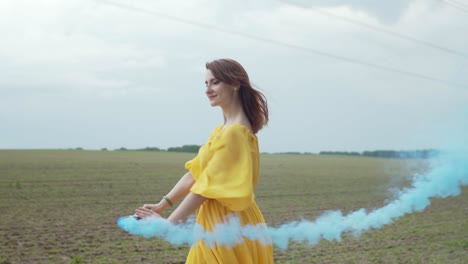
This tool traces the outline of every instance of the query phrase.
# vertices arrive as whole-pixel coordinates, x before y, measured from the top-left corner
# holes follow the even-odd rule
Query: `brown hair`
[[[259,91],[253,88],[251,84],[247,73],[240,63],[231,59],[219,59],[206,63],[206,69],[210,70],[215,78],[230,85],[240,85],[239,96],[244,111],[252,127],[253,132],[256,134],[261,128],[267,124],[269,119],[268,114],[268,107],[266,97]]]

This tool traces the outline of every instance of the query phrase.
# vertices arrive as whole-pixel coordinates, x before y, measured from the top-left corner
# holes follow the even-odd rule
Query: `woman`
[[[135,211],[137,217],[144,218],[150,216],[160,217],[159,214],[179,200],[185,198],[167,219],[171,222],[177,223],[184,220],[190,215],[196,212],[196,222],[202,226],[207,231],[211,231],[216,225],[227,221],[228,217],[234,216],[238,218],[242,225],[253,225],[265,223],[264,219],[255,201],[255,196],[253,190],[257,183],[259,175],[259,154],[257,138],[255,134],[268,122],[268,109],[265,97],[251,86],[247,73],[239,63],[230,59],[219,59],[206,64],[206,94],[212,106],[220,106],[223,112],[224,123],[213,130],[206,144],[201,147],[197,156],[185,164],[188,171],[173,188],[158,204],[146,204]],[[199,241],[193,245],[187,258],[187,263],[273,263],[272,245],[245,238],[242,243],[236,244],[232,247],[217,244],[208,246],[204,241]]]

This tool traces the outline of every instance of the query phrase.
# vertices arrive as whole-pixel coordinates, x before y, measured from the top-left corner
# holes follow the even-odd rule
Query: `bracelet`
[[[171,208],[173,206],[173,202],[166,196],[163,196],[163,198],[169,205]]]

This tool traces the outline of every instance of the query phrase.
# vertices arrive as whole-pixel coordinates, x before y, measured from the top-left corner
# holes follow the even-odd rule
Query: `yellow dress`
[[[257,137],[244,126],[239,124],[233,124],[225,127],[221,125],[214,129],[209,138],[207,143],[201,147],[196,157],[184,164],[196,181],[190,191],[208,198],[197,211],[196,218],[197,224],[203,226],[206,231],[211,231],[216,224],[222,223],[226,216],[234,214],[240,219],[241,225],[265,223],[264,219],[255,201],[254,189],[259,177],[259,154]],[[188,255],[186,263],[192,263],[255,264],[259,263],[264,264],[273,263],[273,252],[272,245],[244,238],[243,243],[232,246],[220,245],[209,247],[203,241],[199,241],[193,245]]]

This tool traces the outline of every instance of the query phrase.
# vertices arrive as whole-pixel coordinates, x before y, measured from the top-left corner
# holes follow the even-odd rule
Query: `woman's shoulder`
[[[233,124],[225,125],[224,126],[224,130],[229,131],[227,130],[233,131],[237,131],[250,134],[253,134],[252,130],[247,126],[243,124],[239,123],[231,123]]]
[[[227,139],[232,138],[256,138],[256,137],[249,128],[242,124],[238,123],[232,123],[234,124],[224,125],[221,132],[223,138]]]
[[[223,125],[221,125],[223,124],[219,125],[212,130],[209,137],[210,139],[214,137],[223,129]]]

